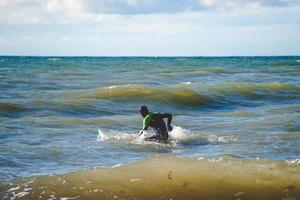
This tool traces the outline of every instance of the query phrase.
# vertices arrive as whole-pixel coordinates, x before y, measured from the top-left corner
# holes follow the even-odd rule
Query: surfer
[[[173,129],[171,125],[172,119],[172,114],[168,113],[164,113],[164,114],[157,112],[149,112],[148,108],[145,106],[141,106],[140,111],[140,112],[144,119],[143,122],[143,128],[140,132],[140,136],[142,134],[144,130],[147,130],[149,126],[155,129],[156,134],[153,136],[146,138],[146,140],[153,140],[165,143],[167,143],[168,137],[168,131],[172,131],[172,129]],[[164,118],[167,118],[167,127],[164,121]]]

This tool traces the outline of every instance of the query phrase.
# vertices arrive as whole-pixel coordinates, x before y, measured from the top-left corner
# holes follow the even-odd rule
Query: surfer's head
[[[140,111],[141,115],[144,117],[146,117],[148,115],[149,111],[147,107],[145,106],[141,106]]]

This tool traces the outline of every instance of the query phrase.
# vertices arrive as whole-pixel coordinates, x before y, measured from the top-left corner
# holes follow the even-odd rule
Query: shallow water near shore
[[[300,115],[300,57],[178,57],[141,57],[137,58],[75,57],[1,57],[0,72],[0,197],[6,199],[49,199],[98,199],[207,199],[299,199]],[[138,112],[140,105],[147,105],[151,111],[172,112],[174,129],[170,134],[169,144],[161,144],[143,141],[141,137],[136,137],[142,126],[142,119]],[[148,134],[154,133],[150,129]]]
[[[67,174],[51,176],[40,176],[16,182],[10,185],[6,186],[7,192],[3,199],[25,198],[26,199],[263,199],[267,200],[282,199],[294,199],[300,195],[300,166],[292,163],[287,163],[276,161],[240,161],[231,159],[227,157],[217,159],[191,158],[177,158],[173,157],[157,156],[132,164],[103,169],[99,168]]]

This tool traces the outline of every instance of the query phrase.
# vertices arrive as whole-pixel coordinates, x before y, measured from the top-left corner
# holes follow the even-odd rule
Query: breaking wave
[[[221,84],[213,86],[203,85],[196,89],[191,82],[185,87],[175,87],[171,88],[165,87],[148,87],[141,85],[124,85],[104,87],[99,88],[68,91],[64,93],[68,98],[76,99],[76,102],[81,101],[86,102],[90,100],[97,100],[101,99],[106,100],[135,101],[168,103],[168,104],[172,103],[187,106],[194,106],[207,105],[215,102],[234,99],[235,98],[244,98],[252,100],[269,99],[291,99],[300,97],[300,86],[292,84],[276,82],[272,82],[270,83],[254,83],[250,84],[244,83]]]
[[[157,199],[217,199],[221,200],[242,199],[247,199],[251,200],[260,199],[268,200],[281,199],[298,199],[300,196],[300,168],[299,164],[289,164],[283,161],[253,160],[236,160],[229,157],[209,158],[182,158],[166,156],[157,156],[134,163],[125,165],[121,163],[110,168],[96,168],[78,172],[59,175],[41,176],[24,179],[20,179],[12,183],[0,185],[0,191],[3,195],[3,200],[14,199],[84,199],[88,200],[99,199],[140,199],[144,200]]]
[[[209,97],[199,94],[195,91],[190,89],[184,88],[156,88],[148,87],[140,85],[122,85],[118,86],[103,87],[92,89],[75,91],[70,93],[69,95],[76,95],[77,97],[98,99],[119,100],[141,100],[156,101],[166,103],[174,103],[193,106],[194,105],[201,105],[206,104],[210,101]]]
[[[4,112],[2,111],[7,112],[19,112],[27,110],[25,109],[27,108],[23,107],[20,105],[12,103],[8,103],[0,102],[0,113],[1,111]]]
[[[232,136],[222,136],[212,135],[206,136],[199,133],[193,133],[190,131],[179,126],[174,126],[172,131],[169,133],[168,146],[172,146],[174,147],[178,145],[205,145],[211,143],[213,144],[218,143],[229,143],[236,142],[238,139]],[[153,144],[157,144],[161,145],[161,144],[154,142],[145,141],[144,139],[152,134],[146,131],[140,136],[136,133],[128,133],[116,131],[109,130],[105,131],[98,129],[97,141],[101,142],[110,141],[117,141],[137,144],[144,145]]]
[[[219,103],[223,106],[235,104],[238,102],[247,105],[249,101],[262,100],[289,100],[297,98],[300,98],[300,86],[292,84],[273,82],[272,83],[256,84],[237,83],[227,84],[221,84],[213,86],[206,85],[196,86],[198,84],[190,83],[184,87],[175,87],[171,88],[165,87],[148,87],[141,85],[125,85],[76,90],[63,90],[58,93],[58,96],[54,96],[49,99],[33,99],[30,104],[33,106],[31,110],[48,110],[69,113],[97,113],[110,114],[111,110],[106,108],[104,109],[98,106],[99,101],[114,102],[133,102],[141,104],[148,103],[159,103],[163,105],[183,106],[187,107],[208,106],[214,105],[214,103]],[[27,109],[17,104],[7,103],[0,103],[0,111],[7,112],[19,112],[24,111]]]
[[[217,94],[224,95],[227,97],[233,97],[243,95],[241,96],[247,97],[253,99],[261,99],[282,98],[295,98],[300,97],[300,86],[292,84],[276,82],[272,82],[270,83],[256,83],[252,84],[242,83],[222,84],[215,86],[210,89],[216,90]]]

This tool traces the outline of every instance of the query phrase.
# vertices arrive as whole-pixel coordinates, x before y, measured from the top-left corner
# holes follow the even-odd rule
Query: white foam
[[[25,193],[27,191],[29,191],[33,189],[31,188],[24,188]]]
[[[192,82],[191,81],[187,81],[187,82],[182,83],[188,85],[192,84]]]
[[[133,182],[140,181],[142,179],[138,178],[134,178],[129,181]]]
[[[237,197],[245,194],[243,193],[245,192],[238,192],[233,195],[236,197]]]
[[[113,89],[119,87],[117,85],[114,85],[106,87],[109,89]]]
[[[6,192],[9,192],[14,191],[20,189],[20,186],[16,186],[18,187],[11,188]]]
[[[144,136],[140,135],[142,136],[138,137],[138,134],[131,134],[122,132],[112,131],[107,132],[107,133],[98,128],[98,132],[97,141],[105,141],[110,140],[127,141],[129,142],[137,140],[138,141],[143,140]]]
[[[104,141],[108,139],[108,138],[99,128],[98,131],[97,141]]]
[[[60,58],[49,58],[46,60],[53,61],[57,61],[62,59]]]
[[[14,200],[14,199],[23,197],[29,194],[29,192],[20,192],[16,194],[13,193],[13,197],[10,199]]]
[[[174,126],[173,130],[170,132],[170,136],[171,142],[173,142],[181,144],[200,144],[207,143],[208,141],[206,137],[199,133],[193,133],[189,130],[183,128],[179,126]]]
[[[216,158],[208,159],[209,162],[220,162],[224,159],[221,157],[220,158]]]
[[[286,162],[290,165],[300,165],[300,159],[295,159],[291,160],[287,160]]]
[[[148,133],[146,130],[143,130],[142,134],[138,135],[138,137],[136,137],[133,141],[133,143],[141,143],[145,141],[143,140],[147,137]]]
[[[74,197],[61,197],[60,200],[67,200],[76,199],[80,197],[81,196],[76,196]]]
[[[110,168],[117,168],[123,165],[122,163],[120,163],[118,164],[114,165]]]
[[[169,133],[169,144],[165,144],[152,141],[145,141],[145,138],[150,136],[148,135],[152,135],[147,132],[148,131],[142,131],[144,132],[140,135],[136,133],[128,133],[113,131],[104,131],[100,129],[98,129],[97,141],[103,142],[104,141],[121,141],[134,144],[143,145],[153,145],[157,146],[158,145],[167,146],[169,147],[170,145],[174,147],[178,144],[185,144],[201,142],[208,142],[207,138],[200,134],[193,133],[192,132],[179,126],[173,126],[173,130]],[[220,140],[222,139],[221,137]]]
[[[179,126],[174,126],[172,131],[169,134],[170,139],[173,140],[180,141],[184,141],[190,138],[191,136],[191,135],[190,131]]]
[[[223,136],[212,135],[208,136],[208,141],[211,142],[225,143],[229,143],[238,141],[238,139],[233,136]]]

